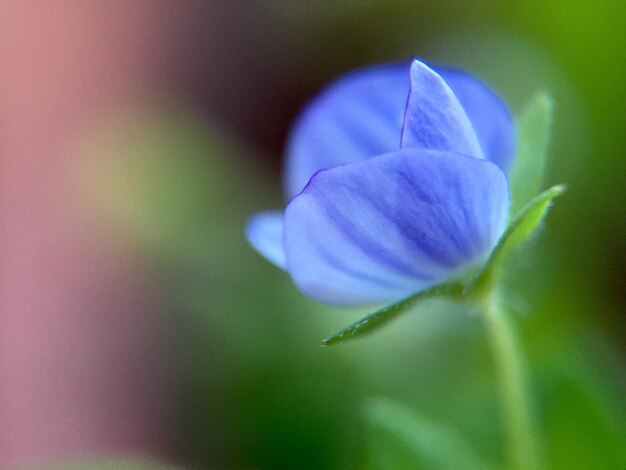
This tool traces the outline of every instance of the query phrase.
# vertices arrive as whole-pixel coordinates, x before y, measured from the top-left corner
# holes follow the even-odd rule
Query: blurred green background
[[[303,104],[333,78],[358,66],[418,58],[467,69],[491,84],[517,112],[538,89],[552,93],[555,103],[555,128],[550,153],[548,184],[567,183],[569,192],[556,202],[539,237],[517,256],[508,280],[511,302],[521,311],[517,318],[531,362],[534,398],[541,429],[540,437],[550,469],[624,468],[626,461],[624,277],[626,220],[624,103],[626,99],[626,4],[621,1],[334,1],[251,0],[238,2],[180,2],[181,36],[171,40],[173,77],[152,102],[121,112],[85,146],[84,193],[115,234],[141,254],[159,291],[160,316],[168,332],[177,417],[171,461],[184,468],[318,469],[323,468],[438,468],[429,457],[375,418],[383,398],[411,410],[421,431],[447,428],[498,469],[505,460],[495,373],[482,323],[477,315],[436,303],[416,310],[373,336],[334,348],[320,348],[320,339],[364,314],[321,306],[299,294],[287,276],[256,254],[243,238],[246,219],[256,211],[283,205],[280,170],[288,128]]]

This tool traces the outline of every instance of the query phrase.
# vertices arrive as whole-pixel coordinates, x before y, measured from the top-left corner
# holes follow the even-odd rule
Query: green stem
[[[537,434],[534,422],[527,378],[526,363],[520,342],[514,323],[507,312],[501,308],[497,292],[493,291],[483,299],[482,311],[499,375],[502,405],[504,409],[504,422],[507,438],[512,468],[522,470],[534,470],[543,468],[540,456],[539,447],[536,440]]]

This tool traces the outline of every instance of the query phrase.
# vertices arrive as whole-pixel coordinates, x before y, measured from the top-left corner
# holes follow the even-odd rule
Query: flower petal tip
[[[401,148],[413,148],[439,150],[471,156],[477,158],[483,158],[483,153],[477,137],[470,121],[463,107],[450,87],[438,73],[419,60],[415,59],[411,62],[410,73],[410,87],[401,135]]]
[[[278,267],[282,269],[286,269],[286,262],[285,253],[283,245],[283,214],[278,212],[263,212],[252,217],[249,221],[246,227],[246,235],[249,242],[255,249],[258,252]]]

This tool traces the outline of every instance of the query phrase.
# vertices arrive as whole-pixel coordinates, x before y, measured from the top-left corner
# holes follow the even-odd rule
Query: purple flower
[[[515,144],[513,121],[505,105],[490,89],[473,77],[457,70],[443,69],[433,70],[415,58],[410,66],[399,65],[371,68],[348,75],[330,86],[308,105],[295,126],[288,145],[285,181],[286,194],[290,200],[284,213],[261,213],[252,218],[247,227],[248,240],[265,257],[288,272],[300,290],[314,299],[336,305],[355,306],[393,302],[457,276],[487,259],[505,229],[510,205],[506,173],[512,161]]]

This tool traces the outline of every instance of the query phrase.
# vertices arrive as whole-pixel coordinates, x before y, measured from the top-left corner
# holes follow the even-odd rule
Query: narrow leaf
[[[547,160],[549,143],[552,129],[553,103],[551,98],[546,92],[539,92],[520,114],[517,121],[518,129],[518,148],[513,169],[510,173],[512,204],[511,212],[514,216],[522,208],[538,193],[544,176]]]
[[[491,468],[476,452],[463,436],[450,426],[432,421],[399,404],[383,399],[376,399],[369,402],[366,406],[367,418],[371,424],[388,432],[397,440],[411,451],[415,457],[415,466],[430,468],[451,469],[486,469]]]
[[[553,200],[565,192],[566,188],[564,185],[556,185],[540,194],[523,208],[511,222],[492,253],[483,270],[483,273],[496,269],[502,265],[511,252],[528,240],[538,227],[544,218]]]
[[[446,297],[450,298],[460,295],[463,290],[463,285],[456,283],[439,285],[406,298],[394,304],[382,308],[370,314],[346,327],[340,331],[332,334],[322,341],[322,346],[328,346],[337,343],[369,333],[381,327],[393,319],[404,313],[413,307],[418,303],[424,300],[436,297]]]

